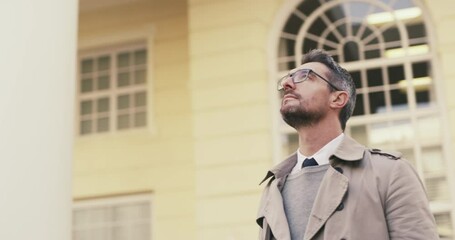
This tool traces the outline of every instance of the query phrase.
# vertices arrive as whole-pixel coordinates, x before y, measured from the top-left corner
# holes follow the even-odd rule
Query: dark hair
[[[339,114],[339,118],[343,132],[345,128],[347,120],[351,117],[355,106],[356,98],[356,88],[352,78],[348,71],[340,66],[328,53],[323,50],[319,49],[314,49],[305,54],[303,57],[302,65],[309,62],[318,62],[323,64],[329,68],[330,70],[328,77],[331,82],[332,83],[341,90],[348,92],[349,98],[348,102],[342,109]],[[332,92],[336,90],[328,85]]]

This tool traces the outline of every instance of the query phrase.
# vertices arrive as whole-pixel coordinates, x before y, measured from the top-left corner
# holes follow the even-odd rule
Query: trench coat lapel
[[[262,206],[259,210],[258,219],[265,217],[266,221],[273,233],[275,239],[286,240],[291,240],[289,227],[286,215],[284,210],[283,201],[281,193],[282,188],[285,181],[286,177],[295,165],[297,162],[297,154],[293,154],[284,161],[278,165],[273,169],[269,171],[267,175],[261,183],[272,177],[273,180],[269,182],[269,186],[266,191],[269,191],[264,195],[266,198],[262,200]]]
[[[315,200],[305,233],[305,237],[304,240],[312,239],[315,235],[322,227],[337,208],[342,201],[344,196],[347,191],[348,187],[348,178],[334,169],[331,165],[327,171],[322,181]]]
[[[314,237],[317,232],[321,229],[340,204],[341,204],[348,189],[349,181],[348,177],[339,172],[334,168],[332,161],[322,181],[317,194],[307,226],[304,240],[308,240]],[[349,136],[345,135],[343,140],[331,157],[331,159],[338,159],[340,161],[353,162],[363,159],[364,151],[365,147],[358,143]]]
[[[279,188],[277,185],[278,181],[273,181],[270,186],[269,191],[269,197],[267,200],[264,210],[264,215],[276,239],[285,240],[290,240],[290,234],[289,227],[285,213],[284,209],[282,196]]]

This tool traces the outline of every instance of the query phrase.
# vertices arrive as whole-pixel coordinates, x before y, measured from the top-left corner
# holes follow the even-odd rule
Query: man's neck
[[[339,123],[335,124],[331,123],[327,125],[321,122],[317,124],[319,125],[314,125],[306,127],[298,128],[299,142],[299,149],[302,154],[306,156],[310,156],[318,151],[328,143],[342,133],[342,129],[339,127]]]

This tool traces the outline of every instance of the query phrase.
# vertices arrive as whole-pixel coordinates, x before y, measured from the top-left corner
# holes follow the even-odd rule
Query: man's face
[[[330,90],[328,85],[325,81],[321,79],[314,73],[310,73],[307,80],[299,83],[295,83],[289,78],[286,79],[284,83],[283,96],[280,111],[285,122],[296,129],[300,127],[310,126],[316,123],[326,116],[326,114],[329,109],[329,100]],[[321,63],[315,62],[310,62],[304,64],[297,68],[290,71],[292,73],[299,69],[310,69],[328,80],[327,74],[329,71],[327,67]]]

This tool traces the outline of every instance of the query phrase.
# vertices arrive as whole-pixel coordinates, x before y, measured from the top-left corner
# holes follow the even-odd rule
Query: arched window
[[[286,6],[286,16],[278,21],[282,21],[274,55],[273,77],[277,79],[301,64],[302,55],[311,49],[320,48],[327,51],[345,68],[352,74],[357,88],[357,103],[353,116],[348,122],[346,133],[352,136],[366,146],[401,151],[417,170],[426,187],[441,237],[453,238],[452,188],[453,184],[447,165],[448,154],[443,121],[445,117],[436,86],[438,79],[434,62],[436,58],[432,46],[427,19],[421,6],[411,0],[295,0],[293,6]],[[294,130],[281,121],[277,130],[282,147],[277,149],[280,160],[298,149],[298,137]]]

